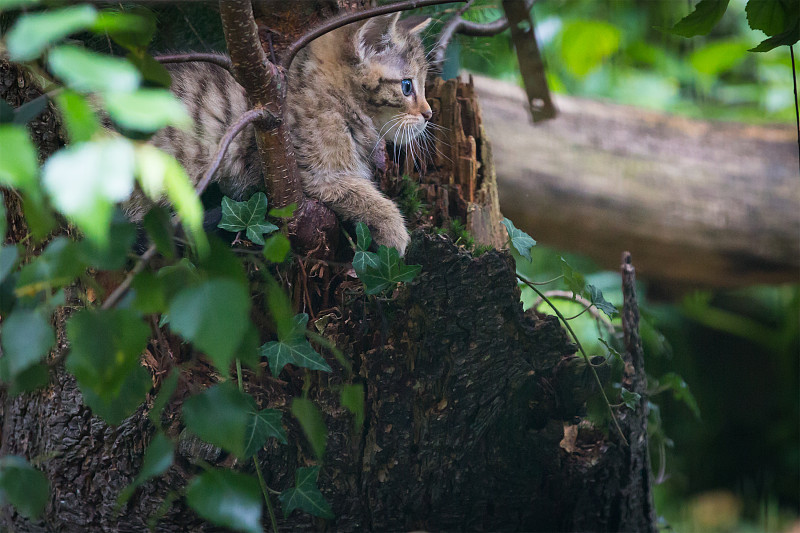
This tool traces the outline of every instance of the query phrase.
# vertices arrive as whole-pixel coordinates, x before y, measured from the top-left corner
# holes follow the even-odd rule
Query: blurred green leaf
[[[173,93],[166,89],[140,89],[134,92],[109,92],[104,95],[105,104],[109,114],[115,123],[129,130],[145,132],[153,132],[169,125],[182,129],[186,129],[191,125],[192,121],[184,105]]]
[[[266,195],[262,192],[258,192],[245,202],[237,202],[225,196],[222,201],[222,218],[217,227],[225,230],[234,232],[245,231],[248,238],[255,244],[264,245],[263,235],[280,229],[266,220],[267,204]]]
[[[101,11],[91,28],[93,32],[100,34],[108,34],[114,42],[129,50],[145,48],[149,45],[156,31],[156,21],[152,14],[140,8],[139,13],[126,13],[110,10]]]
[[[660,28],[663,30],[673,34],[688,38],[700,35],[707,35],[722,17],[726,11],[728,6],[729,0],[701,0],[695,7],[694,11],[679,21],[671,28]]]
[[[111,424],[117,424],[133,413],[144,400],[146,394],[152,386],[150,375],[140,364],[140,356],[145,348],[151,330],[133,311],[122,309],[105,310],[82,310],[71,316],[65,325],[71,349],[66,361],[66,367],[76,378],[86,403],[94,412]]]
[[[149,54],[145,52],[130,52],[125,56],[140,72],[144,80],[168,89],[171,85],[171,76],[166,68]]]
[[[292,400],[291,411],[292,415],[296,418],[313,450],[314,454],[319,461],[323,461],[325,453],[327,437],[328,432],[323,419],[322,414],[316,406],[308,398],[295,398]]]
[[[53,49],[48,56],[48,64],[53,73],[65,82],[68,87],[79,92],[105,92],[109,91],[126,92],[134,91],[140,83],[141,76],[135,66],[123,59],[92,52],[76,46],[68,45],[63,45]]]
[[[64,119],[68,135],[71,143],[77,143],[90,140],[95,133],[99,130],[100,125],[96,115],[86,99],[78,93],[65,89],[55,96],[55,100]]]
[[[0,282],[2,282],[15,267],[19,256],[17,246],[13,244],[3,245],[0,249]],[[5,215],[4,212],[0,214]]]
[[[56,224],[52,211],[42,195],[37,182],[35,189],[29,192],[23,192],[22,196],[23,210],[27,224],[35,240],[42,240],[52,231]]]
[[[0,144],[3,148],[4,155],[0,160],[0,185],[16,188],[27,191],[37,191],[38,184],[36,178],[38,171],[38,159],[36,151],[30,139],[26,130],[23,126],[2,124],[0,128]]]
[[[329,504],[316,486],[319,473],[320,466],[314,466],[312,467],[299,467],[295,473],[295,486],[282,492],[279,497],[284,513],[284,517],[288,517],[290,513],[296,509],[304,511],[316,516],[328,519],[336,518]]]
[[[162,313],[167,309],[166,297],[163,280],[149,271],[145,270],[135,276],[131,286],[134,296],[132,307],[143,314]]]
[[[227,374],[231,362],[235,356],[249,322],[250,297],[247,287],[230,279],[212,279],[197,286],[184,289],[170,302],[169,311],[171,329],[192,343],[200,350],[210,356],[219,370]]]
[[[14,108],[4,100],[0,98],[0,124],[12,123],[14,119]]]
[[[43,512],[50,496],[50,490],[48,481],[45,475],[31,466],[23,457],[8,455],[0,458],[0,506],[8,502],[22,515],[28,518],[35,519]]]
[[[354,423],[355,431],[359,432],[363,426],[365,415],[365,406],[364,387],[359,384],[349,384],[343,386],[340,395],[340,399],[341,405],[350,411],[354,416]]]
[[[6,35],[6,44],[10,60],[18,62],[34,60],[51,44],[73,33],[86,29],[93,24],[97,17],[97,10],[90,5],[79,5],[48,11],[21,15],[14,26]]]
[[[690,390],[688,385],[681,376],[673,372],[670,372],[661,377],[658,381],[659,385],[667,390],[671,390],[675,399],[684,403],[692,412],[699,421],[700,417],[700,411],[696,400]]]
[[[716,76],[723,72],[731,69],[745,58],[747,54],[746,43],[740,39],[731,39],[733,40],[720,41],[712,43],[697,49],[690,55],[689,60],[692,65],[698,72],[712,76]]]
[[[40,2],[40,0],[0,0],[0,12],[4,11],[18,8],[23,7],[30,7],[34,6]]]
[[[525,232],[515,227],[512,221],[505,217],[501,222],[506,227],[510,242],[520,255],[530,261],[532,261],[531,250],[536,244],[536,241],[529,235]]]
[[[48,95],[42,95],[25,103],[15,110],[14,113],[13,123],[22,126],[26,125],[40,114],[47,108],[48,100]]]
[[[210,469],[196,477],[190,482],[186,492],[186,500],[190,507],[202,517],[219,526],[249,533],[262,533],[261,521],[262,507],[261,493],[258,482],[253,478],[244,474],[228,470]]]
[[[617,27],[609,23],[601,21],[577,20],[566,25],[561,36],[561,56],[570,72],[579,77],[583,77],[596,67],[607,57],[615,53],[620,46],[621,32]]]
[[[249,412],[250,416],[246,430],[245,446],[244,457],[250,457],[256,455],[258,451],[262,449],[267,439],[274,438],[283,444],[287,444],[287,437],[286,432],[281,424],[282,416],[282,412],[274,409],[265,409],[258,411],[254,409]]]
[[[161,427],[161,417],[163,411],[177,387],[180,373],[179,369],[174,369],[162,382],[152,406],[148,412],[148,416],[156,427]]]
[[[17,296],[32,296],[44,290],[57,288],[73,282],[75,278],[83,272],[86,266],[81,259],[76,243],[60,235],[49,243],[41,255],[22,268],[15,290]]]
[[[20,394],[32,392],[48,385],[49,381],[49,366],[45,363],[36,364],[19,373],[14,379],[9,388],[8,393],[10,397],[14,397]]]
[[[3,356],[0,360],[0,374],[4,381],[11,381],[20,373],[40,361],[55,346],[55,336],[53,328],[48,319],[40,311],[17,309],[3,319],[0,331],[0,340],[3,350]]]
[[[175,233],[170,214],[167,208],[157,205],[149,209],[143,220],[144,227],[150,239],[156,246],[159,253],[170,259],[175,257]]]
[[[290,241],[286,236],[281,233],[275,233],[275,234],[266,239],[263,250],[264,257],[269,261],[275,263],[280,263],[284,262],[291,249]]]
[[[184,168],[174,157],[149,144],[137,145],[136,152],[137,178],[142,189],[153,201],[160,201],[165,191],[168,198],[174,205],[184,227],[190,236],[198,254],[202,256],[206,254],[209,246],[203,227],[203,210],[202,205]]]
[[[293,215],[297,207],[297,203],[293,203],[281,208],[273,208],[269,210],[269,216],[277,218],[291,218]]]
[[[163,433],[159,432],[154,437],[146,449],[141,469],[133,482],[122,490],[117,500],[117,505],[124,505],[130,498],[138,487],[150,478],[156,477],[164,473],[170,467],[173,462],[174,452],[174,445]]]
[[[230,382],[225,382],[209,388],[203,392],[190,397],[183,403],[183,418],[188,428],[201,439],[232,453],[241,459],[248,458],[248,428],[252,419],[252,413],[258,409],[252,397],[240,391]],[[263,440],[258,447],[263,445]]]
[[[91,239],[100,247],[106,247],[108,243],[109,228],[115,203],[127,199],[133,191],[134,183],[135,154],[131,143],[123,138],[110,138],[101,140],[76,144],[61,150],[48,159],[43,168],[43,183],[57,209],[71,220]]]
[[[267,292],[266,297],[268,310],[274,322],[278,335],[279,341],[288,341],[296,338],[298,325],[297,318],[292,308],[291,302],[281,286],[275,280],[271,275],[265,274],[265,280],[267,287]]]
[[[78,242],[78,248],[84,262],[99,270],[114,270],[122,268],[129,260],[128,256],[136,239],[136,226],[130,222],[118,213],[109,228],[108,246],[104,247],[98,246],[95,241],[85,240]]]

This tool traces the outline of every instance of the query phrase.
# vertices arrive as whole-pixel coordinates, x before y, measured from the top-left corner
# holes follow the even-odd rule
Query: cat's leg
[[[363,173],[347,172],[335,172],[325,173],[315,176],[305,176],[304,183],[306,193],[322,201],[344,219],[363,222],[369,226],[376,243],[396,248],[402,256],[409,242],[409,235],[402,215],[396,205],[382,194],[371,180],[369,171],[365,169]]]

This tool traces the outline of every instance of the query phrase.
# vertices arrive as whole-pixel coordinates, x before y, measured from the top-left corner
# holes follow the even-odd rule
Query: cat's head
[[[425,83],[428,67],[426,54],[419,35],[431,21],[429,17],[413,16],[400,21],[398,13],[369,19],[360,26],[353,36],[358,63],[355,80],[362,90],[367,109],[381,136],[397,145],[406,145],[424,131],[432,112],[425,98]]]

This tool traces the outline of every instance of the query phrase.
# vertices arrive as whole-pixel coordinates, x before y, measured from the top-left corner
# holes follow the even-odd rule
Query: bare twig
[[[439,39],[435,47],[431,63],[438,67],[444,63],[447,47],[455,34],[461,34],[472,37],[491,37],[503,32],[509,27],[509,22],[506,17],[502,17],[494,21],[486,23],[479,23],[463,19],[461,16],[467,9],[463,9],[456,13],[444,26],[439,36]],[[530,9],[536,0],[526,0],[526,9]]]
[[[214,64],[223,68],[231,72],[231,62],[229,58],[223,54],[211,53],[183,53],[181,54],[168,54],[155,56],[154,59],[162,63],[200,62],[206,62]]]
[[[574,301],[582,305],[589,314],[604,326],[609,333],[614,333],[616,328],[612,322],[599,311],[591,301],[570,291],[553,290],[542,293],[548,298],[556,298],[566,300]],[[536,309],[545,301],[540,296],[533,305],[531,309]]]
[[[269,122],[268,127],[275,127],[279,121],[272,113],[267,110],[262,108],[247,110],[236,122],[229,127],[219,144],[215,155],[200,181],[196,184],[196,190],[198,195],[204,191],[213,178],[224,158],[231,143],[238,134],[248,125],[254,122],[261,120]]]
[[[281,67],[288,71],[291,64],[297,53],[309,43],[315,39],[329,32],[351,23],[381,15],[441,4],[461,2],[466,0],[406,0],[390,4],[338,16],[330,19],[309,31],[291,44],[284,54],[281,61]]]
[[[136,264],[131,270],[123,281],[109,296],[102,304],[101,309],[106,310],[115,306],[127,293],[136,275],[143,270],[148,263],[155,255],[157,251],[156,245],[152,244],[139,258]]]

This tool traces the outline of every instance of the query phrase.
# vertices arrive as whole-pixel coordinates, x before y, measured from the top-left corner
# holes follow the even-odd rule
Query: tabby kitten
[[[376,242],[405,251],[409,238],[402,215],[396,205],[380,192],[373,181],[372,154],[383,138],[399,146],[411,144],[425,129],[432,113],[424,95],[424,84],[427,73],[426,56],[418,34],[426,27],[430,19],[415,17],[401,20],[398,14],[374,18],[338,29],[315,40],[299,53],[291,66],[288,79],[287,118],[305,193],[324,202],[343,219],[364,222],[370,227]],[[166,128],[154,136],[151,142],[176,157],[195,180],[199,179],[225,131],[233,121],[249,108],[245,92],[224,69],[209,63],[167,65],[172,76],[172,90],[183,100],[194,120],[194,130],[188,131]],[[224,192],[238,200],[262,184],[254,133],[251,125],[233,143],[216,179]],[[142,215],[143,207],[133,201],[127,210],[135,219]]]

